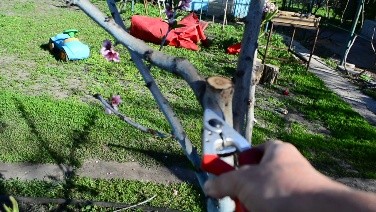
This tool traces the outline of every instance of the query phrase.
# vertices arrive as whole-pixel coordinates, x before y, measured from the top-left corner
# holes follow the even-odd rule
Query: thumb
[[[211,197],[216,198],[221,198],[227,196],[229,196],[233,198],[238,197],[241,191],[241,190],[246,182],[249,181],[250,177],[249,175],[254,172],[255,166],[243,166],[238,170],[237,170],[226,173],[214,178],[207,181],[204,186],[204,190],[205,194]]]

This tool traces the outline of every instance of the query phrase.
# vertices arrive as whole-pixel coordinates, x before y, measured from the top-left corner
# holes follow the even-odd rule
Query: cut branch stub
[[[265,64],[261,79],[260,80],[260,84],[271,84],[275,83],[276,80],[279,73],[279,67],[273,65],[267,64]]]
[[[234,89],[232,81],[228,78],[223,77],[219,76],[215,76],[207,78],[206,83],[206,88],[203,100],[203,104],[204,108],[209,108],[216,112],[218,115],[223,116],[224,119],[231,127],[233,123],[232,118],[232,103],[233,93]]]

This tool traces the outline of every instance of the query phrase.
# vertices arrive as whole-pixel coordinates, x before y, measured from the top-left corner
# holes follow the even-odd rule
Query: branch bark
[[[167,100],[160,91],[153,78],[150,73],[150,70],[145,64],[139,55],[128,46],[123,45],[130,51],[131,58],[134,62],[137,68],[141,74],[145,82],[148,89],[150,90],[160,109],[163,113],[170,125],[172,129],[172,133],[181,146],[184,153],[192,164],[196,171],[196,175],[202,189],[204,184],[207,179],[207,174],[200,170],[201,163],[201,159],[197,153],[197,150],[193,147],[191,142],[186,135],[182,126],[179,120],[169,105]],[[107,0],[108,5],[112,15],[116,23],[125,28],[125,27],[119,13],[113,0]]]
[[[243,37],[241,46],[241,50],[239,58],[236,72],[234,77],[235,85],[235,91],[233,99],[233,115],[234,129],[241,133],[245,137],[246,125],[246,116],[252,108],[250,104],[250,92],[252,81],[252,73],[254,69],[253,66],[255,58],[255,54],[258,47],[258,39],[262,17],[262,10],[265,0],[253,0],[250,5],[248,14],[245,21],[246,23]],[[250,117],[248,115],[248,120]]]
[[[196,169],[196,173],[200,184],[202,187],[207,178],[207,173],[202,172],[199,168],[201,164],[197,152],[186,135],[180,122],[170,107],[151,76],[149,68],[145,65],[143,59],[162,69],[178,75],[184,79],[190,86],[199,101],[204,108],[210,108],[218,113],[230,124],[234,120],[235,129],[239,131],[244,128],[246,119],[250,119],[248,114],[253,114],[252,106],[248,105],[250,93],[250,85],[256,85],[252,76],[254,70],[253,63],[256,56],[257,42],[261,24],[262,10],[265,1],[261,0],[251,1],[251,3],[246,22],[245,30],[242,42],[242,48],[235,77],[235,95],[233,99],[234,85],[229,79],[221,77],[214,77],[208,78],[207,83],[203,78],[189,61],[185,59],[170,56],[151,48],[142,41],[128,34],[125,29],[124,25],[120,26],[115,22],[122,22],[120,15],[115,12],[116,7],[112,0],[114,8],[112,14],[116,21],[112,17],[107,17],[99,10],[87,0],[71,0],[78,6],[90,17],[130,51],[132,59],[142,75],[147,86],[150,90],[173,130],[173,134],[182,147],[183,151]],[[208,210],[218,210],[215,207],[216,201],[209,200]]]
[[[246,117],[246,126],[245,137],[250,143],[252,142],[252,138],[254,123],[255,123],[254,108],[256,100],[255,96],[256,90],[256,85],[259,83],[264,67],[261,60],[259,60],[256,58],[254,62],[254,64],[252,72],[252,78],[249,96],[249,101],[248,109]]]

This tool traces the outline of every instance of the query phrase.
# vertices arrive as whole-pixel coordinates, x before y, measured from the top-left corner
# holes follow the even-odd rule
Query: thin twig
[[[122,120],[134,127],[140,130],[140,131],[148,133],[158,137],[163,138],[171,137],[171,135],[169,135],[169,136],[161,132],[145,127],[131,120],[131,119],[115,110],[114,109],[100,94],[95,94],[94,97],[99,100],[102,104],[102,106],[108,109],[116,115]]]
[[[168,34],[171,32],[172,28],[170,25],[170,20],[168,17],[168,29],[161,42],[160,46],[159,51],[161,51],[167,39]],[[175,21],[176,13],[176,9],[175,7],[172,19],[173,20]]]
[[[94,201],[86,200],[74,199],[52,198],[29,197],[20,197],[16,196],[15,199],[20,202],[26,203],[41,204],[51,204],[51,203],[60,205],[61,204],[66,204],[68,201],[70,205],[92,205],[106,208],[110,209],[111,208],[116,208],[127,207],[130,205],[128,204],[122,203],[108,202]],[[178,212],[178,210],[162,208],[153,207],[149,206],[141,206],[136,208],[143,210],[141,211],[158,211],[167,210],[167,212]]]
[[[169,34],[172,29],[169,25],[168,30],[165,35],[164,35],[160,45],[159,51],[161,51],[167,39],[168,34]]]
[[[150,198],[144,201],[128,207],[116,210],[113,212],[118,212],[133,208],[137,207],[151,201],[153,199],[158,195],[155,195]]]

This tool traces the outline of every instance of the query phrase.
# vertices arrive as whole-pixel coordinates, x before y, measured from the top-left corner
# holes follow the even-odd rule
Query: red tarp
[[[166,40],[166,44],[173,46],[185,48],[193,50],[199,50],[197,43],[202,40],[202,41],[206,40],[206,36],[204,35],[204,31],[208,24],[207,22],[199,21],[197,15],[193,13],[191,13],[181,20],[178,24],[184,26],[171,30],[168,35]],[[160,18],[155,18],[144,16],[134,15],[131,19],[131,27],[130,34],[140,39],[145,41],[150,42],[157,44],[161,43],[162,39],[168,31],[168,24]]]
[[[241,43],[236,43],[238,44],[234,44],[228,47],[227,49],[227,53],[230,54],[236,54],[240,53],[241,47]]]

